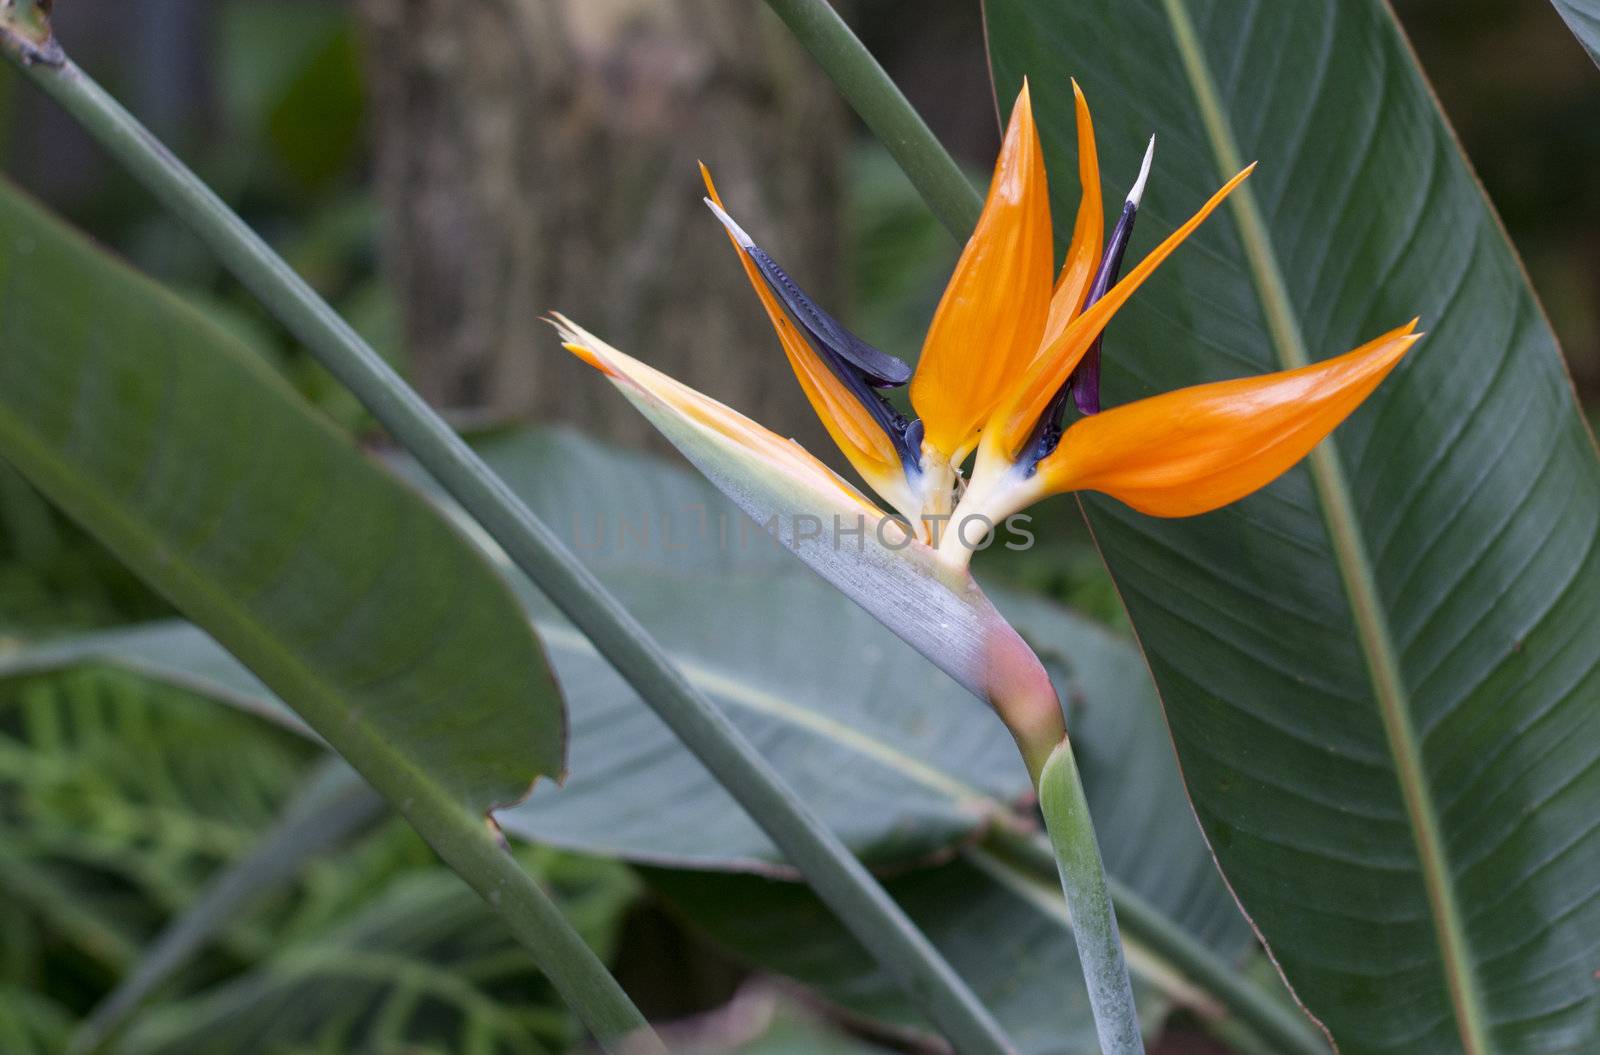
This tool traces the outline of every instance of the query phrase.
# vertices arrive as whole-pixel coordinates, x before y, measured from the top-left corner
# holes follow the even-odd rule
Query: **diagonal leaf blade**
[[[954,1041],[975,1051],[1003,1051],[1009,1046],[991,1017],[863,868],[802,804],[789,795],[752,746],[669,666],[664,655],[608,593],[504,486],[460,438],[272,249],[134,118],[59,52],[43,67],[31,52],[13,47],[0,50],[69,111],[92,136],[192,229],[223,262],[398,439],[585,633],[774,838],[817,891],[892,973],[917,995]],[[544,954],[552,932],[565,951],[555,963],[584,962],[585,982],[562,989],[569,1002],[603,996],[620,1014],[607,1028],[643,1025],[641,1017],[569,927],[562,927],[553,903],[520,872],[511,869],[523,914],[506,917],[526,943]],[[504,892],[485,883],[478,888],[486,898]],[[505,860],[494,858],[495,868],[508,869]]]
[[[83,521],[291,701],[309,697],[321,711],[306,712],[315,726],[336,714],[428,775],[453,799],[476,814],[522,797],[537,777],[562,772],[564,744],[562,704],[541,653],[509,592],[473,550],[416,495],[362,458],[331,427],[311,416],[282,380],[187,305],[102,255],[12,191],[4,190],[0,203],[0,452],[56,503]]]
[[[1156,675],[1196,810],[1224,871],[1306,1006],[1350,1052],[1584,1050],[1600,1037],[1591,963],[1600,952],[1600,831],[1588,820],[1600,811],[1600,552],[1600,471],[1547,324],[1387,9],[1376,2],[1249,6],[1187,0],[1061,5],[1030,0],[987,0],[987,23],[998,91],[1076,76],[1096,107],[1107,173],[1133,173],[1143,136],[1154,129],[1161,146],[1142,237],[1160,232],[1242,160],[1263,162],[1225,223],[1205,228],[1110,328],[1105,385],[1113,403],[1204,380],[1281,368],[1342,351],[1389,321],[1420,313],[1431,336],[1334,439],[1273,488],[1228,510],[1190,521],[1154,521],[1097,498],[1084,503]],[[1073,172],[1070,103],[1064,93],[1035,93],[1051,172]],[[1076,190],[1057,180],[1058,211]]]
[[[565,752],[565,715],[550,669],[510,591],[483,559],[422,497],[366,460],[228,334],[152,282],[111,259],[12,190],[0,186],[0,455],[139,575],[204,626],[397,807],[461,877],[485,896],[602,1043],[654,1042],[637,1010],[549,899],[500,847],[485,821],[491,808],[523,799],[538,776],[561,774]]]
[[[701,478],[642,457],[611,451],[566,431],[541,430],[489,440],[482,454],[503,480],[551,523],[642,619],[690,680],[771,756],[786,780],[863,859],[898,877],[959,851],[974,859],[982,899],[1062,967],[1030,977],[1005,1021],[1043,1044],[1052,1031],[1088,1030],[1060,999],[1059,978],[1076,974],[1055,867],[1026,806],[1027,776],[996,717],[859,608],[813,577],[759,527],[740,538],[741,513]],[[1050,604],[1002,594],[1000,604],[1038,652],[1070,705],[1077,745],[1147,1012],[1174,1003],[1197,1010],[1215,1024],[1236,1019],[1281,1053],[1322,1051],[1310,1026],[1233,970],[1251,935],[1220,884],[1184,800],[1144,663],[1130,645]],[[525,594],[562,684],[575,701],[571,778],[561,789],[540,788],[528,802],[496,815],[508,834],[583,852],[696,871],[781,872],[775,847],[580,637],[530,589]],[[97,659],[129,666],[250,710],[273,712],[271,696],[190,627],[157,623],[137,630],[84,636],[0,658],[0,674]],[[1021,983],[976,944],[951,940],[945,952],[975,985],[1009,991]],[[935,922],[943,934],[959,933],[969,909],[950,903]],[[773,610],[808,613],[804,620],[772,621]]]
[[[1557,11],[1595,63],[1600,67],[1600,4],[1593,0],[1551,0]]]

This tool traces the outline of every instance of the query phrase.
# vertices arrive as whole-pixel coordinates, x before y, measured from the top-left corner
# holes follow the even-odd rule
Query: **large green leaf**
[[[475,551],[424,500],[373,465],[303,406],[280,379],[206,318],[100,252],[12,190],[0,188],[0,455],[253,669],[332,743],[362,753],[373,765],[419,774],[456,804],[478,814],[521,797],[539,775],[560,773],[564,747],[562,707],[553,680],[511,594]]]
[[[511,487],[562,532],[671,652],[687,677],[716,700],[853,849],[894,873],[914,872],[977,841],[1034,838],[1026,775],[999,720],[860,609],[821,582],[758,530],[740,541],[740,513],[702,480],[651,459],[614,453],[564,431],[509,436],[484,446],[484,455]],[[1246,951],[1251,936],[1218,880],[1191,819],[1142,660],[1129,644],[1046,603],[1002,596],[1001,603],[1040,652],[1071,708],[1084,770],[1112,876],[1169,927],[1229,965]],[[578,850],[682,868],[778,873],[777,856],[767,839],[583,640],[528,589],[525,594],[573,707],[572,776],[561,789],[540,787],[527,804],[496,815],[508,833]],[[971,899],[928,899],[917,909],[962,973],[978,986],[1011,993],[1007,1023],[1034,1037],[1090,1036],[1081,1005],[1061,998],[1062,980],[1077,977],[1052,864],[1048,856],[1030,863],[1007,853],[1003,840],[961,866]],[[0,671],[58,666],[96,655],[257,709],[275,707],[263,688],[193,629],[169,625],[85,638],[0,659]],[[1174,1001],[1217,1015],[1224,1001],[1161,945],[1162,937],[1135,923],[1126,928],[1152,1018]],[[963,937],[999,922],[1052,952],[1051,970],[1026,973]],[[911,1014],[876,977],[873,1002],[853,1005],[901,1022]],[[839,931],[818,930],[817,947],[846,964],[854,947]],[[808,896],[785,885],[779,910]]]
[[[1093,1052],[1095,1035],[1083,997],[1062,998],[1063,979],[1077,978],[1070,931],[1050,859],[1008,854],[1008,840],[1028,841],[1031,822],[1019,801],[1029,785],[1008,737],[977,704],[859,609],[818,582],[791,575],[751,575],[735,590],[700,589],[671,579],[620,591],[696,684],[718,702],[853,849],[898,875],[891,890],[979,994],[1003,996],[995,1011],[1026,1051]],[[857,1012],[896,1026],[923,1025],[915,1010],[802,885],[741,885],[723,871],[787,874],[767,839],[570,625],[540,619],[555,670],[573,700],[573,775],[561,789],[541,787],[528,802],[495,815],[507,835],[590,853],[695,871],[662,883],[721,940],[798,929],[810,935],[804,951],[778,940],[733,943],[737,952],[770,969],[792,974]],[[1126,645],[1100,656],[1061,632],[1102,633],[1040,605],[1023,624],[1041,631],[1041,647],[1079,705],[1078,739],[1111,873],[1175,927],[1231,964],[1250,947],[1250,933],[1224,891],[1186,811],[1152,694],[1096,707],[1085,694],[1116,679],[1142,684],[1138,658]],[[89,662],[109,663],[299,725],[252,676],[192,626],[166,622],[135,631],[92,634],[0,659],[0,679]],[[1153,1024],[1176,1002],[1218,1019],[1228,1016],[1219,998],[1134,924],[1126,932],[1144,1012]],[[761,618],[774,603],[807,603],[822,632],[800,637]],[[1027,971],[979,935],[1007,931],[1035,968]],[[820,676],[804,645],[847,647]],[[895,708],[881,691],[889,685],[928,691]],[[974,846],[996,827],[1009,834],[992,849]],[[965,861],[916,878],[955,852]],[[685,608],[710,614],[683,621]],[[856,984],[836,984],[843,970]]]
[[[1338,353],[1418,313],[1430,334],[1331,442],[1266,492],[1208,517],[1158,522],[1097,498],[1084,503],[1160,687],[1192,801],[1225,873],[1302,1000],[1348,1052],[1577,1051],[1600,1047],[1600,824],[1600,470],[1547,322],[1387,7],[1376,0],[1236,4],[1217,0],[987,0],[987,23],[997,89],[1006,100],[1031,76],[1059,217],[1072,216],[1076,195],[1069,74],[1078,78],[1094,107],[1110,194],[1131,179],[1147,134],[1158,133],[1157,162],[1132,255],[1174,226],[1244,161],[1261,159],[1257,174],[1111,325],[1104,388],[1112,405],[1181,385],[1285,367]]]
[[[1062,984],[1080,973],[1069,931],[1053,907],[1048,874],[1040,884],[1001,884],[968,858],[950,864],[887,879],[888,890],[953,963],[958,964],[978,994],[1006,1026],[1021,1055],[1095,1055],[1100,1051],[1085,989]],[[677,911],[746,962],[799,979],[839,1005],[886,1031],[936,1043],[925,1021],[863,951],[829,920],[825,907],[802,886],[745,876],[696,874],[651,869],[645,873],[653,888]],[[1146,985],[1135,986],[1142,1018],[1158,1026],[1167,1010]]]
[[[686,675],[722,702],[798,790],[858,852],[885,866],[904,865],[992,827],[1028,818],[1029,780],[999,719],[865,612],[829,587],[762,532],[741,542],[743,515],[705,480],[652,459],[613,452],[565,431],[543,431],[509,437],[484,446],[484,457],[519,495],[560,529],[576,532],[569,541],[672,651]],[[1036,599],[995,590],[996,603],[1040,654],[1070,712],[1111,873],[1190,931],[1227,948],[1242,937],[1235,914],[1222,898],[1191,819],[1182,815],[1183,794],[1148,675],[1134,647],[1086,619]],[[591,852],[610,837],[633,859],[763,870],[778,858],[754,826],[733,827],[734,806],[648,716],[622,682],[577,657],[586,647],[559,627],[531,591],[526,599],[546,632],[561,680],[584,705],[573,714],[573,774],[561,789],[539,788],[526,805],[499,814],[509,830],[518,830],[522,815],[537,816],[525,834]],[[655,766],[647,810],[632,796],[599,791]]]

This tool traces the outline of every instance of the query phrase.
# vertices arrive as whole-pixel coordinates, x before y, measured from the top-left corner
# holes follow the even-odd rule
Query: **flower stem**
[[[1142,1055],[1144,1050],[1131,986],[1101,858],[1086,799],[1069,740],[1063,739],[1046,759],[1038,778],[1039,801],[1054,851],[1103,1055]]]
[[[0,50],[60,105],[138,181],[208,246],[235,277],[327,368],[467,511],[589,640],[750,815],[843,923],[964,1055],[1007,1053],[1014,1048],[990,1012],[864,867],[798,796],[723,712],[688,683],[649,634],[558,537],[310,286],[194,174],[85,73],[63,56],[56,64],[37,63],[9,46]],[[487,897],[504,887],[519,893],[522,903],[501,897],[496,907],[520,938],[537,941],[539,928],[553,926],[541,893],[510,857],[471,843],[469,858],[440,854]],[[521,926],[516,912],[531,913]]]
[[[1216,952],[1129,886],[1108,875],[1107,885],[1118,918],[1119,932],[1127,934],[1126,948],[1143,946],[1149,960],[1211,1000],[1228,1015],[1223,1021],[1202,1014],[1207,1029],[1228,1028],[1230,1043],[1247,1046],[1236,1039],[1248,1032],[1253,1038],[1251,1050],[1266,1050],[1282,1055],[1329,1055],[1329,1044],[1297,1008],[1242,971],[1236,962]],[[999,827],[988,833],[978,849],[992,856],[1004,866],[1038,882],[1059,881],[1059,870],[1053,849],[1046,838]]]

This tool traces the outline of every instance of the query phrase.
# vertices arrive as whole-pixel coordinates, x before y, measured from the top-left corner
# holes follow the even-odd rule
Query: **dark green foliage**
[[[321,753],[301,738],[258,719],[120,671],[82,666],[66,672],[0,679],[0,887],[0,1051],[58,1051],[72,1025],[125,973],[157,930],[263,834]],[[440,864],[403,822],[392,820],[307,867],[294,881],[250,905],[217,934],[209,950],[180,974],[164,997],[139,1017],[116,1050],[132,1052],[549,1052],[566,1050],[574,1025],[530,960],[473,892]],[[548,884],[585,937],[608,953],[634,885],[617,866],[524,847],[521,862]]]
[[[1243,5],[1209,0],[1143,0],[1137,3],[988,0],[988,22],[998,90],[1005,99],[1030,75],[1058,217],[1075,205],[1071,93],[1059,87],[1073,74],[1094,106],[1109,194],[1126,187],[1148,131],[1158,134],[1156,162],[1133,255],[1174,227],[1240,164],[1261,160],[1252,178],[1120,313],[1108,332],[1104,390],[1112,404],[1192,383],[1270,370],[1339,353],[1419,313],[1428,335],[1322,450],[1263,493],[1206,517],[1159,522],[1097,497],[1085,504],[1157,680],[1193,802],[1225,872],[1302,999],[1348,1053],[1590,1050],[1600,1039],[1593,969],[1600,945],[1600,694],[1600,466],[1548,325],[1385,4],[1365,1]]]

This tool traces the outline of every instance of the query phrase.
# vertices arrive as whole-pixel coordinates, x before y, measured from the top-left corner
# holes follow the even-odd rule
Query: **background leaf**
[[[302,738],[189,693],[100,665],[0,677],[0,880],[7,893],[0,911],[0,1051],[58,1053],[98,993],[142,958],[149,937],[257,851],[297,789],[327,758]],[[169,979],[170,992],[111,1051],[562,1051],[579,1036],[574,1020],[500,923],[399,818],[392,818],[323,859],[301,857],[262,894],[212,921],[206,946]],[[638,885],[619,866],[523,847],[520,862],[547,884],[586,937],[607,951]]]
[[[266,1044],[274,1051],[472,1052],[535,1055],[567,1051],[577,1039],[571,1022],[533,972],[527,958],[480,899],[445,870],[424,866],[386,876],[332,923],[297,932],[291,919],[269,954],[246,973],[161,1008],[139,1020],[119,1049],[133,1055],[203,1051],[253,1051]],[[559,893],[562,905],[591,944],[609,953],[621,907],[632,897],[632,884],[619,868],[523,849],[517,852],[522,864]]]
[[[281,809],[278,819],[245,854],[238,855],[210,876],[203,890],[169,920],[145,947],[132,969],[123,973],[110,993],[98,1001],[73,1038],[67,1055],[96,1050],[151,998],[192,962],[224,928],[267,891],[275,891],[321,855],[341,845],[388,813],[387,803],[337,756],[326,756]]]
[[[1026,1051],[1095,1051],[1087,1005],[1071,984],[1078,970],[1048,857],[1035,867],[980,845],[997,825],[1026,841],[1032,823],[1020,798],[1028,782],[1004,733],[903,711],[865,722],[851,707],[875,702],[857,687],[830,698],[833,677],[776,697],[767,678],[805,655],[794,650],[743,657],[749,637],[733,637],[724,655],[688,637],[697,651],[664,637],[689,675],[767,748],[771,758],[858,851],[897,874],[890,889],[979,991],[1003,996],[997,1009]],[[650,873],[683,911],[752,965],[794,976],[861,1015],[894,1027],[923,1027],[914,1009],[804,886],[735,876],[740,872],[787,876],[770,843],[581,638],[560,623],[541,624],[558,675],[575,700],[574,775],[562,790],[547,789],[497,818],[508,835],[579,851],[695,871]],[[1152,698],[1140,706],[1081,709],[1080,736],[1092,792],[1117,834],[1105,842],[1109,865],[1180,927],[1231,963],[1250,948],[1249,931],[1219,884],[1192,824],[1173,800],[1180,793]],[[88,635],[27,656],[8,670],[41,673],[64,663],[108,662],[297,723],[255,680],[193,627],[172,622],[135,632]],[[1218,1003],[1131,930],[1128,939],[1148,1022],[1159,1023],[1176,1001],[1220,1017]],[[819,583],[797,580],[839,604],[820,621],[849,641],[879,634],[940,689],[922,703],[967,705],[967,697],[860,611]],[[795,577],[754,578],[745,597],[722,614],[727,624],[754,625],[772,596],[795,598]],[[895,663],[871,659],[857,658],[832,665],[838,683],[874,686],[894,677]],[[634,607],[656,632],[707,592],[681,591],[677,603]],[[1015,770],[1012,792],[963,784],[997,758]],[[901,752],[907,734],[910,742],[939,739],[946,745],[928,760]],[[979,937],[997,929],[1015,937],[1003,948]],[[929,869],[956,853],[964,863]],[[806,934],[804,948],[781,935]],[[1027,956],[1028,970],[1004,950]]]
[[[302,740],[241,714],[225,713],[187,693],[157,688],[121,672],[82,668],[54,675],[24,674],[0,680],[0,873],[6,891],[4,980],[39,987],[60,965],[76,964],[86,977],[101,980],[125,969],[158,916],[184,906],[217,865],[245,849],[316,752]]]
[[[968,859],[888,880],[890,891],[962,972],[1005,1025],[1022,1053],[1099,1053],[1085,990],[1065,983],[1080,972],[1068,927],[1050,912],[1051,887],[1001,884]],[[830,921],[824,907],[801,886],[746,876],[709,875],[651,869],[645,876],[673,907],[745,961],[801,980],[837,1004],[894,1034],[934,1041],[923,1019],[870,958]],[[1158,1025],[1170,1008],[1147,984],[1135,987],[1145,1021]]]
[[[1593,0],[1551,0],[1556,9],[1594,61],[1600,67],[1600,6]]]
[[[1226,510],[1193,520],[1155,521],[1093,496],[1084,503],[1158,680],[1192,800],[1224,870],[1302,999],[1348,1052],[1578,1051],[1600,1044],[1594,967],[1600,948],[1600,590],[1600,471],[1547,324],[1386,7],[1373,1],[1238,5],[1207,0],[1147,0],[1131,4],[988,0],[987,19],[997,91],[1008,100],[1025,74],[1046,87],[1076,75],[1095,108],[1109,195],[1127,186],[1146,134],[1158,133],[1157,165],[1132,254],[1172,228],[1242,161],[1262,160],[1255,177],[1115,320],[1108,334],[1104,390],[1111,405],[1181,385],[1263,371],[1340,352],[1418,313],[1430,335],[1325,448],[1269,490]],[[1076,206],[1070,93],[1035,91],[1058,218]]]
[[[363,745],[390,766],[415,768],[474,814],[521,797],[537,776],[561,771],[564,743],[560,700],[536,644],[510,595],[475,552],[420,498],[371,464],[302,406],[280,379],[204,317],[93,248],[10,190],[0,189],[0,453],[59,506],[90,526],[128,565],[159,587],[336,740]]]
[[[1006,1025],[1032,1038],[1029,1050],[1051,1050],[1051,1037],[1074,1037],[1070,1051],[1093,1050],[1085,1006],[1062,996],[1077,973],[1051,860],[1032,865],[1007,852],[1008,842],[1035,837],[1027,778],[1006,731],[989,711],[758,530],[738,545],[740,513],[704,481],[650,458],[613,452],[565,431],[506,435],[483,446],[491,466],[584,556],[672,654],[690,680],[714,698],[850,846],[893,875],[894,892],[943,891],[917,900],[917,914],[966,978],[1004,998]],[[771,955],[782,943],[733,945],[747,961],[795,975],[860,1013],[902,1026],[918,1020],[842,931],[815,922],[827,914],[800,886],[706,872],[782,873],[772,845],[589,646],[524,588],[573,709],[572,775],[562,788],[541,787],[526,804],[496,814],[507,833],[567,849],[687,870],[673,882],[673,896],[714,934],[801,927],[812,935],[811,957]],[[1004,595],[1001,604],[1038,649],[1070,707],[1110,872],[1177,929],[1232,964],[1250,948],[1250,934],[1221,885],[1188,812],[1143,662],[1128,643],[1047,603]],[[274,706],[259,685],[191,628],[169,625],[82,638],[0,660],[37,669],[99,656],[261,709]],[[1177,1001],[1218,1015],[1217,1001],[1131,927],[1130,938],[1151,1022]],[[999,927],[1049,969],[1026,971],[972,935]],[[827,984],[834,972],[849,970],[861,989]],[[963,861],[928,871],[957,853]]]

